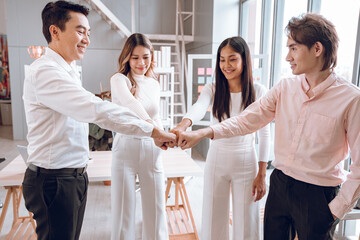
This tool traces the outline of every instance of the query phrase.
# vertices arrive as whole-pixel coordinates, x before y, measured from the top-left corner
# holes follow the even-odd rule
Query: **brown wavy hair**
[[[307,13],[299,17],[295,17],[291,18],[288,24],[285,29],[287,35],[291,37],[295,42],[306,45],[310,49],[316,42],[320,42],[324,46],[325,50],[324,57],[324,63],[323,67],[321,71],[331,68],[335,68],[337,64],[337,55],[338,45],[339,39],[334,25],[328,20],[319,14]]]
[[[215,72],[215,88],[214,101],[212,109],[213,113],[213,116],[217,118],[220,122],[227,117],[230,118],[230,93],[228,81],[223,73],[220,68],[220,58],[221,50],[226,46],[230,46],[233,50],[241,55],[243,67],[243,70],[240,77],[241,84],[242,98],[241,108],[244,109],[248,106],[255,101],[255,92],[253,84],[252,67],[250,51],[247,44],[243,38],[239,37],[232,37],[224,40],[220,45],[217,52]]]
[[[151,61],[150,66],[146,73],[145,72],[145,76],[150,77],[157,79],[157,77],[154,71],[155,64],[154,61],[154,50],[152,45],[149,39],[144,35],[140,33],[135,33],[128,37],[128,38],[125,43],[121,53],[118,59],[119,68],[117,73],[121,73],[128,77],[131,83],[132,87],[131,92],[135,97],[137,84],[135,80],[132,76],[129,61],[133,51],[136,46],[142,46],[150,50],[151,57]]]

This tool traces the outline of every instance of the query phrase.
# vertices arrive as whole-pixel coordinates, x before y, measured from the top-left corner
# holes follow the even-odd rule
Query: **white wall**
[[[0,0],[0,34],[6,34],[6,0]]]

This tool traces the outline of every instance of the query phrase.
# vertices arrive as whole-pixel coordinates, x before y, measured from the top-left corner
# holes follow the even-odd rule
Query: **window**
[[[261,0],[244,0],[241,6],[240,35],[248,44],[252,57],[253,75],[254,79],[261,82],[264,86],[269,87],[270,60],[271,52],[271,48],[273,13],[273,0],[269,0],[265,1]]]
[[[281,34],[281,36],[279,40],[281,39],[281,50],[276,52],[275,53],[275,58],[281,58],[276,60],[280,61],[280,68],[276,70],[279,71],[278,78],[274,79],[275,83],[276,82],[283,78],[287,77],[292,76],[292,71],[291,71],[289,63],[285,60],[288,53],[287,42],[288,39],[284,31],[289,21],[292,17],[297,17],[307,12],[307,0],[286,0],[284,2],[283,19],[282,23],[279,24],[281,27],[277,33],[277,34]]]
[[[337,65],[334,71],[339,75],[345,79],[351,82],[353,73],[354,60],[356,43],[358,27],[358,23],[360,4],[360,0],[347,0],[339,2],[338,0],[327,0],[323,1],[320,10],[320,14],[329,20],[334,24],[339,37],[339,43]]]
[[[241,30],[240,35],[247,43],[249,47],[251,55],[259,54],[260,44],[261,22],[261,18],[262,0],[249,0],[242,3],[241,22]]]

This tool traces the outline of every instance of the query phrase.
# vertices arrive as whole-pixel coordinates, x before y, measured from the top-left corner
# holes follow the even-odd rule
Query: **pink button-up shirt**
[[[328,78],[313,89],[314,96],[310,98],[305,93],[310,89],[304,75],[291,78],[284,79],[271,89],[265,96],[248,107],[241,115],[233,117],[213,126],[214,134],[214,139],[249,134],[264,126],[275,119],[275,159],[272,164],[287,175],[304,182],[322,186],[335,186],[342,184],[339,194],[329,205],[331,212],[340,218],[350,211],[360,196],[360,89],[332,73]],[[349,147],[351,151],[352,164],[350,167],[351,173],[347,175],[343,168],[342,161],[348,157]]]

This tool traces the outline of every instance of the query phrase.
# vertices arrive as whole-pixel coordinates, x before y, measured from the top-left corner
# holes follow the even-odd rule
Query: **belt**
[[[70,168],[52,169],[48,169],[42,168],[32,164],[31,164],[27,167],[31,170],[38,173],[51,174],[67,174],[71,175],[76,174],[82,174],[86,172],[87,166],[82,168]]]

